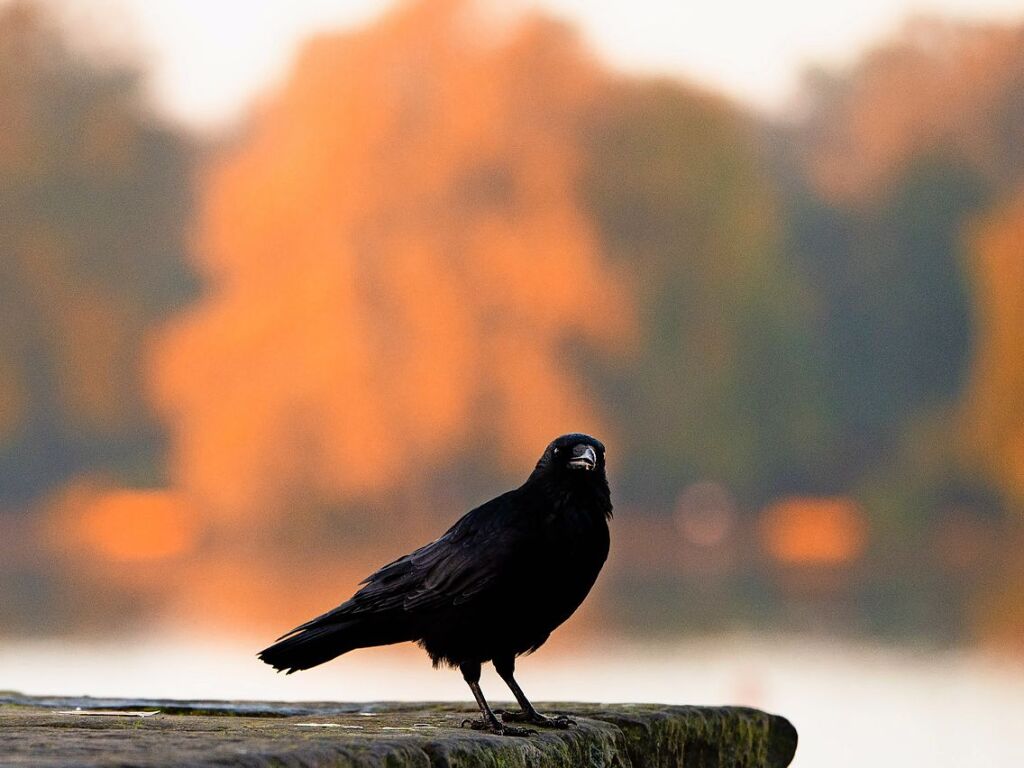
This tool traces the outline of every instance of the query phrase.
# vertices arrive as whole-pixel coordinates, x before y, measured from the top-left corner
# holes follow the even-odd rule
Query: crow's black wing
[[[336,608],[292,630],[289,635],[334,622],[372,614],[419,614],[465,604],[505,579],[514,579],[518,569],[524,568],[529,559],[529,517],[519,508],[517,491],[510,491],[468,512],[440,538],[384,566],[363,581],[363,587],[350,599]]]
[[[364,581],[365,586],[350,600],[355,610],[385,610],[397,608],[410,613],[427,612],[463,604],[492,588],[501,580],[515,578],[516,567],[528,558],[528,521],[516,506],[515,491],[494,499],[468,513],[439,539],[380,569]]]
[[[362,588],[350,599],[338,607],[295,628],[259,654],[260,658],[277,669],[291,672],[312,667],[353,649],[418,639],[423,621],[429,621],[432,614],[441,613],[474,600],[515,580],[530,561],[530,514],[518,502],[517,491],[511,491],[469,512],[439,539],[383,567],[366,579]]]

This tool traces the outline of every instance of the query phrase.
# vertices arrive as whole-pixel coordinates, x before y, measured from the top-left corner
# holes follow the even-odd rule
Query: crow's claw
[[[511,712],[502,710],[498,712],[504,722],[518,722],[527,723],[544,727],[560,729],[567,729],[576,725],[576,722],[564,715],[560,715],[553,717],[547,717],[538,713],[530,713],[522,711],[516,712]]]
[[[547,726],[561,729],[568,729],[577,725],[576,721],[564,715],[558,715],[553,717],[547,717],[545,718]]]
[[[487,731],[497,735],[524,737],[532,736],[537,734],[537,730],[526,728],[520,728],[504,725],[496,722],[492,723],[486,720],[480,719],[467,719],[462,721],[461,727],[468,727],[474,730],[483,731]]]

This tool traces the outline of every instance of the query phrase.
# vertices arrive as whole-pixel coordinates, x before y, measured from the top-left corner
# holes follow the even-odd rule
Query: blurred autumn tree
[[[577,191],[581,160],[576,140],[585,110],[600,94],[605,76],[565,26],[532,17],[488,39],[472,2],[407,3],[364,31],[318,37],[304,48],[286,85],[255,115],[248,135],[206,175],[196,263],[210,289],[205,299],[168,329],[154,355],[154,391],[173,432],[173,476],[237,545],[237,520],[259,510],[264,540],[306,536],[299,549],[320,545],[341,515],[356,528],[359,506],[387,507],[390,527],[399,519],[433,529],[469,502],[457,489],[520,478],[551,437],[574,428],[607,434],[609,421],[588,383],[565,362],[565,349],[579,344],[611,354],[633,334],[632,298],[623,275],[608,262]],[[402,535],[424,535],[405,524]]]
[[[189,144],[179,134],[158,125],[149,116],[139,96],[138,72],[127,66],[101,63],[71,49],[47,13],[34,2],[14,2],[0,8],[0,284],[0,508],[13,509],[82,472],[106,472],[126,482],[158,482],[162,477],[162,437],[147,409],[140,351],[147,333],[194,292],[182,253],[189,198]]]

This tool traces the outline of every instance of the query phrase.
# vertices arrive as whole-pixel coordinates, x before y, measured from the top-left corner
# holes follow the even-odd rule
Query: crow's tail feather
[[[279,671],[293,672],[311,668],[357,648],[385,645],[414,639],[407,617],[396,612],[338,615],[327,615],[297,628],[269,647],[257,653],[259,658]]]

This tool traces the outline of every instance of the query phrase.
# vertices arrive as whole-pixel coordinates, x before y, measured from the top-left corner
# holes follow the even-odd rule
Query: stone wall
[[[781,717],[746,708],[710,708],[652,705],[544,704],[541,712],[571,715],[578,724],[569,730],[541,729],[530,737],[501,737],[461,728],[462,721],[477,715],[469,704],[289,704],[254,702],[207,702],[46,699],[0,695],[0,761],[4,766],[79,767],[144,766],[269,766],[353,768],[473,768],[576,768],[583,766],[615,768],[780,768],[791,763],[798,737],[792,725]],[[75,710],[119,712],[114,715],[61,714]],[[127,714],[140,711],[160,713],[144,717]]]

